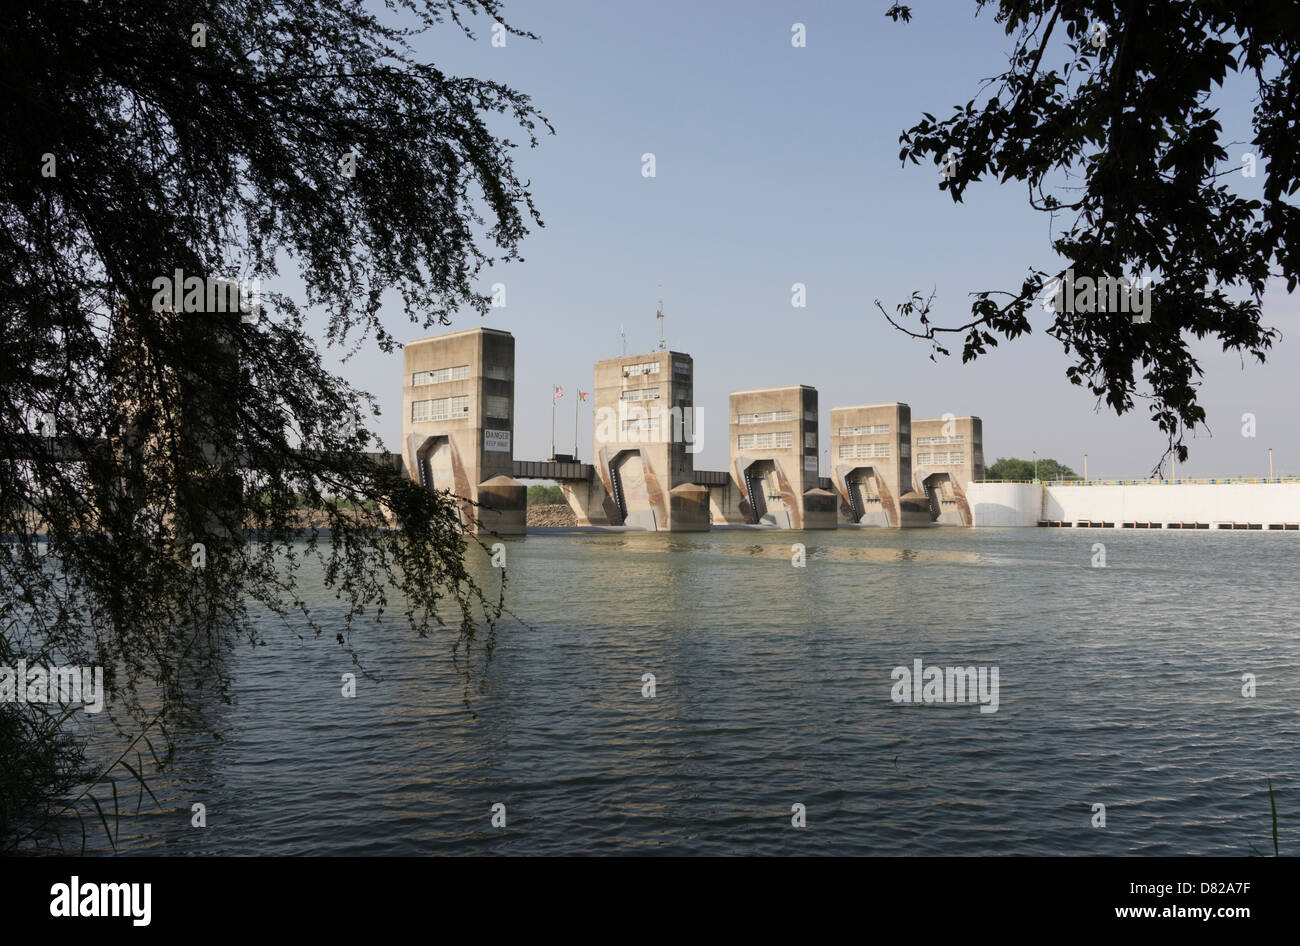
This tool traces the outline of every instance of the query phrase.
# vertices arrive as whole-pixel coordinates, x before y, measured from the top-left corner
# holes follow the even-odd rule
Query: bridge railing
[[[1291,475],[1268,477],[1245,475],[1228,475],[1219,477],[1207,477],[1166,479],[1150,478],[1110,479],[1091,478],[1086,479],[1079,478],[1052,480],[1032,480],[986,479],[975,482],[993,484],[1037,484],[1053,486],[1103,486],[1126,485],[1154,485],[1158,486],[1177,485],[1267,484],[1300,484],[1300,475]]]

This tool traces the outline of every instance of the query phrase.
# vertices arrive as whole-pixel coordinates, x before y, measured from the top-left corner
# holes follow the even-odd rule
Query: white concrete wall
[[[968,483],[966,489],[966,495],[975,526],[1023,527],[1036,525],[1041,518],[1043,489],[1040,484],[1014,483]]]
[[[1220,484],[1056,486],[1045,484],[1044,519],[1071,521],[1083,520],[1217,523],[1222,522],[1263,523],[1300,523],[1300,483],[1269,484]]]

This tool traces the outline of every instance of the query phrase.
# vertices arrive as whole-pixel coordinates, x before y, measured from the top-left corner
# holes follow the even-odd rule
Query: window
[[[744,434],[738,435],[737,442],[738,449],[766,449],[789,448],[793,446],[793,439],[792,432],[786,431],[782,432],[770,432],[754,434]]]
[[[960,452],[936,452],[932,453],[918,453],[917,460],[920,465],[958,465],[964,463],[964,454]]]
[[[814,410],[804,410],[804,420],[809,421],[815,422],[817,419],[817,412]]]
[[[691,366],[689,362],[677,361],[675,360],[673,364],[674,371],[678,373],[689,374],[691,371]]]
[[[945,437],[941,436],[937,437],[918,437],[916,442],[918,446],[929,445],[964,444],[964,436],[960,435]]]
[[[485,398],[485,416],[500,419],[509,419],[510,415],[510,398],[505,396],[487,395]]]
[[[818,469],[818,461],[816,456],[806,456],[804,462],[804,469],[808,472],[816,472]]]
[[[468,415],[468,395],[448,398],[417,401],[412,402],[412,422],[418,422],[463,419]]]
[[[625,366],[623,370],[623,377],[629,377],[639,375],[660,373],[660,364],[658,361]]]
[[[657,387],[649,388],[624,390],[620,394],[620,400],[627,401],[638,401],[660,399],[660,389]]]
[[[623,420],[621,424],[621,430],[625,431],[658,430],[660,425],[660,415],[656,413],[652,413],[647,417],[643,417]]]
[[[511,380],[511,367],[502,365],[487,365],[484,370],[484,377],[496,380]]]
[[[415,372],[412,379],[412,386],[420,386],[429,384],[444,383],[449,381],[464,380],[468,378],[469,366],[463,365],[450,368],[436,369],[431,371]]]
[[[840,459],[846,459],[890,458],[890,443],[859,443],[857,444],[841,444],[838,451]]]
[[[805,432],[804,445],[807,448],[816,448],[817,446],[818,437],[816,432]]]
[[[843,437],[852,436],[878,435],[891,433],[889,425],[864,425],[866,426],[846,427],[839,428],[839,436]]]
[[[792,412],[788,410],[771,412],[742,414],[738,415],[738,423],[743,424],[749,424],[779,422],[788,422],[792,420]]]

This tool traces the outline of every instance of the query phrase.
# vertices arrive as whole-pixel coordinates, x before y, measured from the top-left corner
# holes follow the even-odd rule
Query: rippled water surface
[[[531,627],[504,622],[490,666],[468,682],[451,660],[452,635],[419,639],[398,625],[366,625],[352,638],[376,679],[359,678],[357,699],[340,697],[340,676],[356,668],[331,637],[300,639],[277,621],[264,630],[270,646],[232,652],[233,703],[208,706],[205,723],[184,736],[173,774],[154,785],[164,810],[149,804],[120,824],[122,851],[177,854],[665,853],[680,854],[1250,854],[1250,845],[1271,850],[1267,778],[1278,791],[1281,850],[1300,846],[1296,686],[1300,681],[1300,622],[1296,596],[1300,538],[1292,534],[936,529],[901,532],[844,529],[834,533],[723,531],[694,535],[559,533],[508,542],[508,603]],[[927,664],[999,667],[1000,707],[989,715],[972,706],[900,705],[890,701],[891,669],[920,658]],[[330,630],[342,614],[332,595],[314,592],[320,615]],[[208,828],[190,827],[190,805],[206,804]],[[791,567],[793,542],[807,543],[807,568]],[[791,805],[807,808],[807,829],[791,828]],[[1241,696],[1245,672],[1258,675],[1257,697]],[[1095,802],[1106,805],[1106,828],[1090,826]],[[506,828],[489,824],[495,803],[506,805]],[[1092,568],[1096,542],[1105,543],[1107,568]],[[657,677],[657,696],[641,695],[646,672]]]

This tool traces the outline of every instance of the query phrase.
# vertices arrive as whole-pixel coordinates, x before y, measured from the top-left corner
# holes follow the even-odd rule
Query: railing
[[[1233,474],[1220,477],[1202,478],[1155,479],[1151,478],[1117,479],[1078,478],[1053,480],[1019,480],[987,479],[976,482],[992,484],[1038,484],[1051,486],[1148,485],[1212,485],[1235,484],[1300,484],[1300,475],[1292,475],[1267,477]]]

